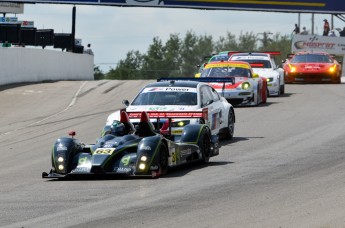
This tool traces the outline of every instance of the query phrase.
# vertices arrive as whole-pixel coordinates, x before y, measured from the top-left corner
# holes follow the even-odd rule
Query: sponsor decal
[[[141,148],[143,150],[151,150],[151,147],[150,146],[146,146],[142,145]]]
[[[115,168],[114,171],[120,173],[127,173],[131,171],[131,168],[127,167],[117,167],[119,168]]]
[[[207,64],[205,67],[205,69],[219,67],[237,67],[249,69],[250,67],[249,65],[237,63],[228,63],[224,62],[220,64]]]
[[[130,156],[129,155],[125,155],[127,156],[122,157],[121,162],[124,166],[128,166],[128,165],[130,161]]]
[[[87,161],[87,157],[83,157],[79,158],[78,162],[78,166],[83,165],[85,165],[86,164],[88,160]]]
[[[156,170],[160,167],[156,166],[151,166],[150,168],[151,172],[152,170]]]
[[[149,106],[148,111],[162,111],[167,110],[167,107],[155,106],[157,107],[150,107]]]
[[[77,168],[71,171],[71,173],[81,173],[90,172],[91,169],[88,167],[77,167]]]
[[[152,92],[191,92],[196,93],[197,91],[197,89],[196,88],[186,87],[148,87],[150,88],[146,88],[141,92],[145,93]]]
[[[188,148],[180,151],[181,156],[187,156],[191,154],[192,152],[191,148]]]
[[[60,151],[67,150],[67,147],[61,144],[59,144],[57,148],[57,151]]]

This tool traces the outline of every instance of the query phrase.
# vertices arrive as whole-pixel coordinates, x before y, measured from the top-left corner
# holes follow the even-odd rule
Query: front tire
[[[211,138],[209,133],[206,128],[204,128],[201,133],[198,143],[200,150],[202,156],[201,161],[204,164],[208,164],[211,154]]]
[[[160,175],[164,175],[167,171],[168,167],[168,155],[169,157],[167,146],[162,142],[159,148],[159,159],[160,171]]]
[[[229,110],[228,119],[228,126],[225,133],[224,138],[227,139],[231,140],[233,138],[235,123],[235,118],[234,113],[232,109]]]

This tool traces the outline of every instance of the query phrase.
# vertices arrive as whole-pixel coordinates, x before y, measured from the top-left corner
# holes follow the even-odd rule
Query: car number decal
[[[115,150],[115,148],[97,148],[95,152],[94,151],[93,155],[96,154],[111,155]]]

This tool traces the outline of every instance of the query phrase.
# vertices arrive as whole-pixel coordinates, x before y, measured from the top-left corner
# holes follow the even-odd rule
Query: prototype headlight
[[[140,171],[141,170],[145,170],[146,166],[144,163],[140,163],[139,166]]]
[[[58,160],[57,158],[58,162],[62,163],[64,160],[64,158],[60,156],[59,158],[58,156]]]
[[[142,156],[140,159],[141,161],[146,162],[147,160],[147,156]]]
[[[241,87],[243,90],[247,90],[250,89],[250,83],[249,82],[246,82],[242,83]]]
[[[271,82],[275,79],[272,78],[266,78],[267,82]]]

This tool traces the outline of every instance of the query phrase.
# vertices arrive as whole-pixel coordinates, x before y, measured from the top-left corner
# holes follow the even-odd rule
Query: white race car
[[[163,134],[169,131],[169,135],[172,135],[177,138],[183,134],[182,128],[186,125],[192,123],[200,123],[208,125],[213,135],[218,135],[222,138],[232,139],[234,133],[235,119],[235,114],[233,106],[227,102],[227,100],[219,95],[217,91],[208,84],[197,81],[186,81],[180,78],[179,80],[171,78],[171,80],[157,82],[146,85],[136,96],[130,104],[127,99],[122,102],[127,106],[125,111],[129,113],[137,113],[145,111],[150,115],[161,112],[167,112],[174,113],[177,118],[172,120],[171,129],[167,129],[167,119],[162,118],[157,120],[151,119],[156,130]],[[120,119],[120,110],[110,114],[107,120],[105,128],[111,126],[113,122]],[[200,118],[189,118],[186,114],[189,110],[191,115],[200,113]],[[139,119],[131,119],[131,121],[135,126]]]
[[[280,55],[280,52],[257,52],[255,53],[237,53],[230,56],[229,60],[236,61],[243,61],[247,62],[252,66],[253,72],[259,74],[259,76],[267,78],[267,84],[269,96],[279,96],[285,93],[284,73],[283,69],[278,67],[275,62],[272,56],[275,55]]]

